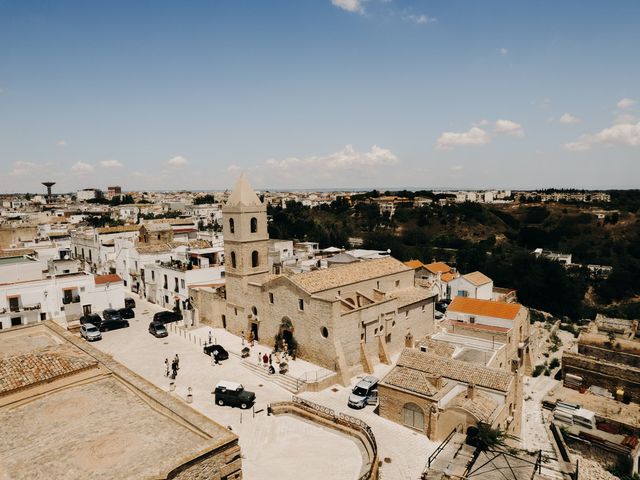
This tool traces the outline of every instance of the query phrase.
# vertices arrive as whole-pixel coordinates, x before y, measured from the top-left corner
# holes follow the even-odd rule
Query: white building
[[[76,196],[78,202],[86,201],[102,197],[102,193],[100,190],[93,188],[88,188],[86,189],[78,190]]]
[[[66,274],[54,275],[42,271],[41,263],[31,257],[21,256],[0,259],[0,328],[29,324],[51,319],[63,323],[76,320],[85,312],[99,312],[107,308],[122,308],[124,304],[124,291],[121,279],[116,275],[96,276],[83,272],[74,272]]]
[[[492,300],[493,296],[493,282],[490,278],[478,271],[460,276],[449,281],[447,288],[448,298],[452,299],[458,296],[484,300]]]

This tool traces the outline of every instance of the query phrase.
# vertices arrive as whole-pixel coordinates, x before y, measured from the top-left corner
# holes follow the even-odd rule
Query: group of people
[[[170,363],[168,358],[165,358],[165,376],[171,378],[172,380],[176,378],[179,367],[179,357],[177,353],[174,358]]]
[[[286,350],[282,351],[275,351],[271,353],[266,353],[258,352],[258,365],[262,366],[267,369],[269,374],[275,374],[276,370],[275,371],[274,363],[279,364],[288,360],[288,355]]]
[[[241,338],[242,346],[246,345],[245,344],[245,338],[249,343],[252,348],[255,344],[255,337],[253,331],[250,332],[248,338],[246,338],[244,331],[241,331]]]

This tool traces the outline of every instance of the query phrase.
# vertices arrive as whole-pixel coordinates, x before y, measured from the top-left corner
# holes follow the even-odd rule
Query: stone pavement
[[[176,378],[174,395],[185,399],[191,386],[193,397],[192,407],[238,434],[243,454],[243,473],[248,480],[268,478],[288,479],[299,478],[300,470],[304,469],[306,479],[356,479],[363,461],[357,442],[348,437],[303,421],[295,417],[266,417],[266,404],[291,399],[291,394],[279,386],[245,368],[240,358],[233,354],[219,366],[211,366],[210,357],[202,353],[203,344],[208,340],[208,326],[178,334],[171,332],[168,338],[158,339],[146,332],[154,312],[163,310],[157,306],[136,298],[136,318],[131,320],[131,328],[103,333],[103,340],[92,343],[95,347],[111,355],[116,360],[168,392],[171,380],[165,377],[164,358],[172,359],[177,352],[180,359],[180,369]],[[379,417],[370,406],[358,411],[346,407],[350,388],[336,385],[321,392],[304,392],[302,397],[361,419],[373,429],[379,446],[380,458],[388,460],[382,464],[382,472],[385,480],[418,479],[428,456],[438,446],[424,435]],[[247,390],[256,392],[255,418],[253,411],[214,405],[212,392],[214,385],[221,379],[241,382]],[[212,329],[212,338],[233,353],[238,353],[242,346],[239,338],[219,329]],[[296,375],[319,371],[320,367],[301,360],[288,362]],[[257,351],[267,351],[267,347],[257,345],[252,348],[251,357],[257,365]],[[378,365],[374,374],[380,378],[389,370],[390,366]],[[354,377],[352,385],[359,380]]]

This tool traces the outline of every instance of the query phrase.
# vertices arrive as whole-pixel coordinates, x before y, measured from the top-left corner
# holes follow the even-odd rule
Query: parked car
[[[182,315],[174,311],[162,311],[155,313],[153,317],[153,321],[157,323],[169,323],[178,321],[182,319]]]
[[[369,404],[373,404],[377,403],[378,393],[377,389],[378,385],[378,378],[371,376],[366,376],[356,384],[348,399],[348,406],[352,408],[363,408]]]
[[[136,308],[136,304],[134,299],[130,297],[126,297],[124,300],[124,304],[125,308],[129,308],[132,309]]]
[[[448,307],[452,300],[444,299],[435,303],[435,310],[441,312],[441,313],[445,313]]]
[[[129,323],[127,320],[123,319],[118,310],[112,309],[107,309],[103,311],[103,320],[99,327],[99,331],[104,332],[115,329],[129,327]]]
[[[148,332],[157,338],[161,338],[166,337],[168,336],[168,332],[166,328],[163,323],[153,322],[149,323]]]
[[[102,320],[102,319],[99,314],[95,313],[90,313],[81,317],[80,318],[80,323],[83,325],[87,324],[91,324],[95,326],[99,326],[101,324]]]
[[[125,308],[118,309],[120,314],[123,319],[130,319],[135,317],[135,313],[133,309],[125,307]]]
[[[218,360],[226,360],[230,357],[229,356],[228,352],[221,345],[211,344],[210,345],[206,345],[203,349],[204,353],[210,356],[214,353],[212,352],[216,350],[218,351]]]
[[[227,405],[234,406],[238,406],[242,409],[248,409],[255,401],[255,393],[245,390],[241,384],[233,382],[221,380],[215,387],[215,402],[221,406]]]
[[[86,323],[80,326],[80,335],[88,341],[95,341],[103,339],[101,333],[96,326],[90,323]]]

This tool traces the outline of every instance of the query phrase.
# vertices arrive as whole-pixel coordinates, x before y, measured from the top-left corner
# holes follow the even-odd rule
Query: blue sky
[[[245,170],[256,188],[355,188],[368,187],[535,188],[542,187],[619,188],[640,187],[640,1],[545,1],[273,0],[92,2],[0,1],[0,192],[41,191],[40,181],[55,180],[60,191],[120,184],[125,189],[221,189],[230,187],[240,170]]]

